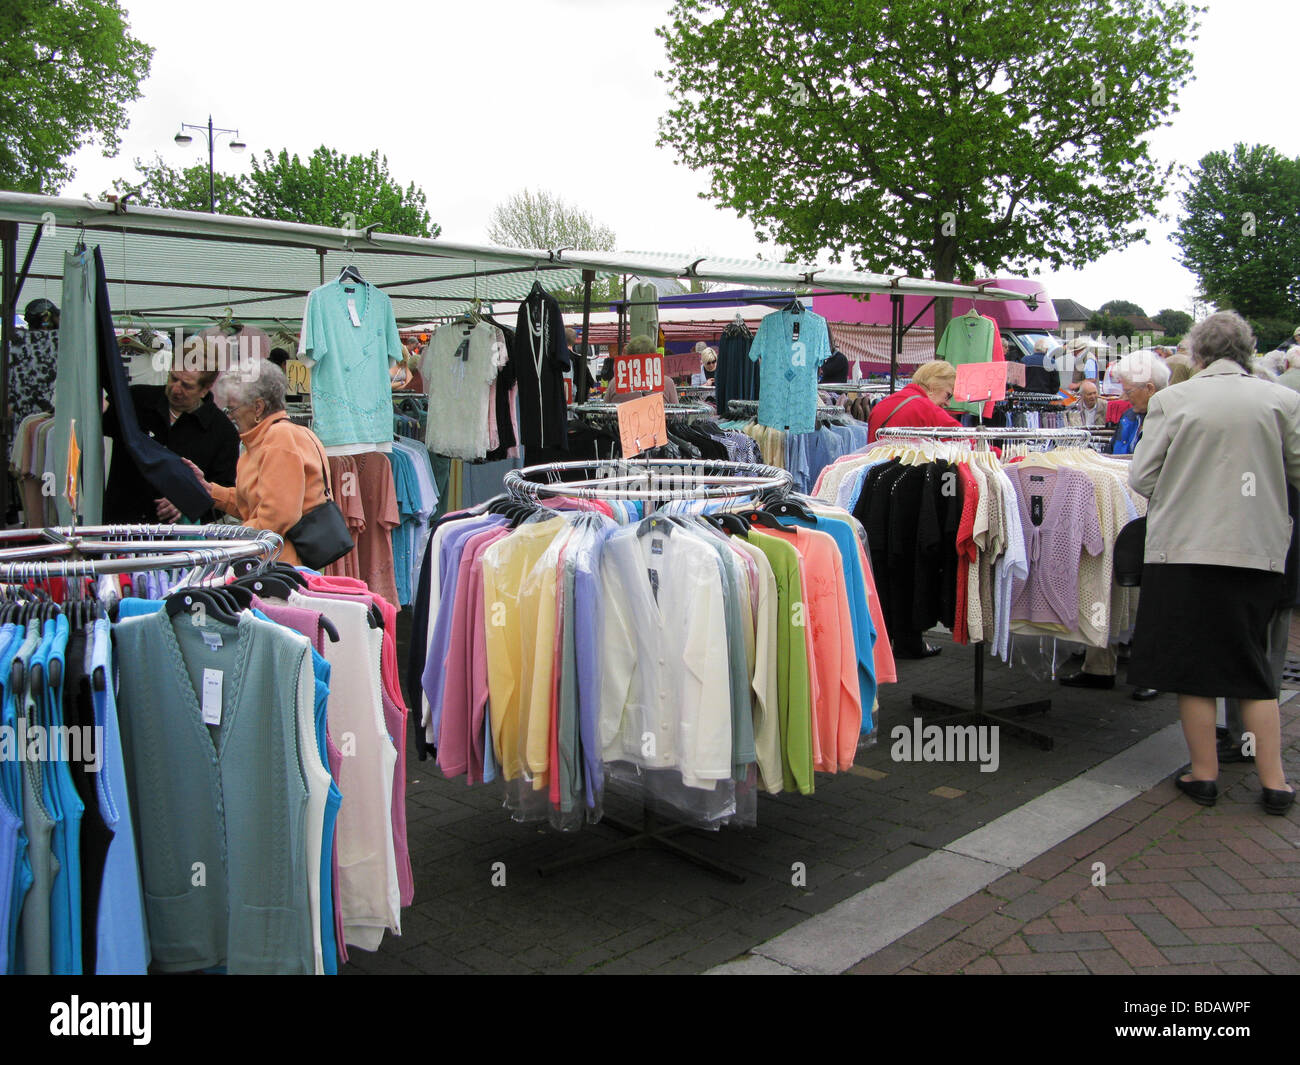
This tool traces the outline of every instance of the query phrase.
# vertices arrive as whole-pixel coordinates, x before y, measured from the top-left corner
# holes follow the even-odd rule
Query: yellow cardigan
[[[283,536],[307,511],[325,501],[324,486],[324,451],[312,431],[290,421],[286,412],[276,411],[240,437],[245,449],[238,461],[236,486],[232,487],[213,486],[212,494],[216,507],[237,517],[248,527],[273,531]],[[286,540],[279,560],[298,565],[300,560],[292,544]]]

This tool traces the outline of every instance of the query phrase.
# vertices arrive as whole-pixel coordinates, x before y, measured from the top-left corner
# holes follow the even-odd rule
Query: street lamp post
[[[230,149],[237,153],[242,153],[248,145],[239,140],[238,130],[214,127],[212,119],[210,115],[206,126],[182,123],[181,130],[174,139],[178,145],[185,146],[191,143],[193,139],[185,130],[195,130],[206,135],[209,152],[209,212],[215,214],[214,149],[216,135],[221,134],[233,134],[234,138],[229,145]]]

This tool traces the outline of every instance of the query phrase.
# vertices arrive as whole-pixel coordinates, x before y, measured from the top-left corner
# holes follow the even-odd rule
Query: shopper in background
[[[1142,435],[1148,405],[1157,392],[1169,385],[1170,371],[1166,363],[1152,352],[1143,350],[1126,356],[1116,365],[1116,374],[1121,384],[1123,398],[1129,402],[1130,408],[1121,417],[1112,448],[1114,454],[1132,454]]]
[[[271,530],[282,536],[299,521],[305,512],[325,502],[326,460],[323,447],[310,429],[291,422],[285,409],[286,380],[283,371],[267,361],[257,361],[249,371],[230,371],[217,382],[217,402],[238,430],[245,452],[239,459],[234,487],[210,483],[194,463],[186,461],[219,508],[236,517],[246,527]],[[300,560],[293,544],[286,539],[279,559],[297,566]]]
[[[1286,353],[1286,369],[1278,378],[1276,382],[1297,391],[1300,391],[1300,347],[1295,347]]]
[[[1191,356],[1180,351],[1166,358],[1166,364],[1170,371],[1170,386],[1175,385],[1187,380],[1193,375],[1194,369]]]
[[[1083,427],[1103,427],[1106,423],[1106,406],[1101,400],[1098,386],[1096,380],[1084,380],[1079,387],[1079,403],[1074,409],[1081,415]]]
[[[1084,380],[1098,380],[1098,365],[1093,342],[1086,337],[1076,337],[1066,345],[1061,370],[1061,387],[1073,390]]]
[[[690,383],[694,386],[706,386],[714,380],[717,362],[717,352],[701,340],[694,346],[694,353],[699,355],[701,360],[701,368],[692,374]]]
[[[820,368],[820,382],[824,384],[847,383],[849,371],[849,364],[845,355],[836,348]]]
[[[47,299],[36,299],[27,304],[24,311],[25,330],[16,331],[10,343],[9,356],[9,408],[14,425],[31,414],[52,412],[57,368],[60,315],[59,308]]]
[[[1286,596],[1284,570],[1291,539],[1286,486],[1300,489],[1300,395],[1250,377],[1253,338],[1248,324],[1236,312],[1218,312],[1193,328],[1189,338],[1198,373],[1183,385],[1148,399],[1144,429],[1129,472],[1132,488],[1149,499],[1141,600],[1133,640],[1129,680],[1179,693],[1179,711],[1191,757],[1189,771],[1178,779],[1178,787],[1200,804],[1212,806],[1217,797],[1216,696],[1239,698],[1245,726],[1255,737],[1255,764],[1263,790],[1261,800],[1268,813],[1284,814],[1295,801],[1283,769],[1276,680],[1269,659],[1268,626]]]
[[[912,376],[911,383],[874,405],[869,418],[869,442],[874,442],[879,431],[884,428],[925,427],[960,427],[960,422],[941,407],[952,400],[956,382],[956,369],[950,364],[941,360],[935,360],[921,365]]]
[[[166,386],[131,385],[130,397],[139,427],[164,446],[197,466],[204,478],[220,483],[235,480],[239,451],[239,434],[213,401],[211,393],[218,376],[216,371],[173,370],[168,373]],[[170,523],[181,521],[181,512],[172,502],[159,494],[140,472],[125,445],[113,448],[113,453],[103,504],[103,521],[112,524],[149,524],[159,521]],[[102,423],[104,436],[117,441],[121,438],[117,411],[110,403],[105,410]],[[212,512],[202,516],[203,521],[216,520]]]
[[[1061,357],[1061,350],[1057,349],[1055,357],[1048,360],[1053,347],[1051,340],[1045,336],[1036,339],[1034,351],[1023,359],[1026,377],[1025,388],[1029,392],[1041,394],[1052,394],[1058,392],[1060,376],[1057,367],[1057,362]]]

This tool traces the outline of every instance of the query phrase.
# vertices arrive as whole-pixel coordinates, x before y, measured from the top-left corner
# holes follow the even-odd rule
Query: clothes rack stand
[[[102,525],[0,531],[0,582],[43,580],[52,577],[83,577],[150,570],[195,567],[216,569],[244,559],[263,564],[273,561],[283,546],[283,539],[273,532],[234,525],[220,524],[200,526],[176,525]]]
[[[975,664],[972,706],[964,706],[920,694],[912,694],[912,707],[924,714],[939,715],[929,722],[940,726],[973,724],[980,726],[997,726],[1003,733],[1043,750],[1053,750],[1054,738],[1049,734],[1030,728],[1016,720],[1034,714],[1045,714],[1051,709],[1051,699],[1046,699],[986,708],[984,687],[985,669],[984,641],[973,645]],[[1075,428],[1038,430],[983,428],[885,428],[878,433],[877,440],[897,440],[916,439],[940,442],[967,442],[984,446],[994,441],[1077,445],[1087,447],[1091,436],[1085,429]]]
[[[717,500],[759,505],[786,497],[794,487],[790,472],[765,465],[708,460],[651,459],[635,461],[553,463],[507,472],[504,482],[507,493],[517,501],[539,505],[544,498],[564,497],[594,500],[635,500],[643,502],[648,516],[654,503],[676,500]],[[671,853],[733,883],[744,883],[745,874],[676,841],[673,837],[695,829],[691,825],[660,820],[652,801],[643,801],[640,825],[604,813],[599,823],[615,829],[626,837],[597,847],[586,853],[537,866],[538,875],[548,876],[633,849],[657,848]],[[567,481],[562,478],[586,473],[596,475]],[[656,483],[661,471],[665,482]]]

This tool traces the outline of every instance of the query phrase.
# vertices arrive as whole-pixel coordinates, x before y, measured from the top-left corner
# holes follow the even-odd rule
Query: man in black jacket
[[[140,428],[166,448],[198,465],[208,482],[235,485],[240,440],[236,427],[214,404],[211,393],[217,375],[214,371],[171,370],[166,386],[135,385],[129,390]],[[141,475],[125,447],[118,446],[114,449],[102,512],[106,523],[145,524],[180,521],[180,510]],[[118,441],[118,419],[111,405],[102,418],[104,435]],[[208,512],[202,521],[215,521],[215,512]]]

